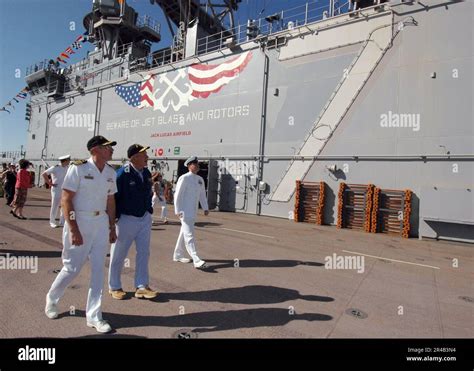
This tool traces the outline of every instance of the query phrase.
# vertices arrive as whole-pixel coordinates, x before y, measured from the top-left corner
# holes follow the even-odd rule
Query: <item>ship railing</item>
[[[156,67],[163,66],[167,64],[171,63],[177,60],[176,58],[172,58],[174,54],[172,49],[171,48],[167,48],[156,52],[152,54],[152,58],[151,65],[153,68]]]
[[[197,40],[197,54],[204,54],[247,42],[253,39],[257,40],[273,34],[299,27],[345,13],[353,11],[355,2],[350,0],[338,6],[334,6],[334,2],[321,6],[316,2],[309,2],[304,5],[288,9],[263,18],[251,21],[251,29],[248,24],[239,25],[233,28],[211,35],[201,38]],[[185,58],[182,51],[167,48],[150,53],[146,57],[130,59],[128,68],[130,72],[141,71],[166,65],[180,60]],[[144,16],[137,21],[137,25],[143,25],[149,27],[158,32],[161,26],[151,18]],[[124,57],[131,54],[133,49],[133,42],[119,46],[117,53],[117,57]],[[73,65],[71,70],[76,71],[82,69],[86,69],[89,65],[89,60],[87,59]],[[40,66],[44,66],[46,59]],[[381,0],[376,0],[377,4]],[[30,71],[31,67],[27,70]]]
[[[90,59],[86,58],[74,64],[71,64],[69,67],[69,73],[77,73],[88,68],[89,66],[89,60]]]
[[[349,12],[353,9],[353,4],[350,0],[337,7],[333,7],[329,4],[321,6],[315,2],[307,3],[304,5],[292,8],[261,18],[255,20],[251,20],[246,24],[237,26],[233,28],[211,35],[198,39],[197,46],[199,53],[205,53],[221,49],[227,47],[231,44],[237,45],[253,39],[257,39],[263,37],[285,30],[290,30],[297,27]]]
[[[202,54],[213,51],[219,50],[227,47],[231,44],[238,45],[250,40],[270,35],[288,29],[298,27],[351,11],[353,8],[353,1],[348,1],[337,7],[331,7],[331,4],[320,5],[318,2],[309,2],[304,5],[288,9],[260,19],[255,20],[251,23],[257,30],[256,35],[250,35],[249,24],[239,25],[231,29],[201,38],[197,40],[197,48],[198,54]],[[184,57],[177,51],[173,51],[170,47],[162,50],[153,52],[145,57],[134,59],[130,64],[129,71],[138,71],[163,66],[178,61]],[[134,43],[129,43],[119,47],[118,52],[118,56],[123,56],[130,53]]]
[[[141,15],[143,16],[139,16],[136,22],[136,26],[139,27],[147,27],[159,34],[161,29],[161,24],[151,17],[147,15]]]
[[[41,87],[36,86],[30,87],[30,93],[32,96],[41,94],[47,91],[47,85],[45,85]]]
[[[22,151],[17,150],[15,151],[1,151],[0,154],[0,159],[13,159],[11,160],[22,158],[23,154]]]
[[[45,59],[41,61],[36,63],[35,63],[28,67],[26,69],[25,75],[28,76],[36,72],[43,70],[55,71],[56,72],[60,70],[59,62],[56,62],[51,59]]]
[[[129,64],[129,68],[130,72],[136,72],[145,70],[149,68],[149,62],[150,56],[145,56],[147,57],[138,58],[131,60]]]
[[[131,42],[119,46],[117,50],[117,56],[120,57],[124,56],[128,54],[132,51],[133,46],[133,42]]]
[[[157,52],[152,53],[144,57],[131,59],[129,63],[129,72],[136,72],[148,70],[151,68],[154,68],[163,66],[179,60],[178,55],[171,50],[172,49],[166,48],[168,49],[161,50]]]

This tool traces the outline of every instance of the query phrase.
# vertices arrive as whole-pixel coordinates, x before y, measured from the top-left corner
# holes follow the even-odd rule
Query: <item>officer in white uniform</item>
[[[161,219],[163,222],[163,224],[168,224],[166,200],[165,197],[165,193],[167,186],[163,180],[161,173],[155,173],[152,177],[153,186],[152,187],[153,193],[152,202],[152,206],[154,210],[156,205],[161,206]]]
[[[112,328],[102,317],[101,304],[104,275],[104,265],[109,243],[116,242],[115,221],[115,211],[116,175],[115,170],[107,163],[112,157],[114,143],[101,136],[96,136],[88,141],[87,147],[91,155],[90,159],[75,163],[69,167],[63,183],[62,204],[66,221],[63,231],[63,250],[62,255],[63,267],[53,283],[46,297],[45,313],[50,319],[58,318],[58,311],[57,304],[68,286],[79,273],[88,258],[91,265],[91,277],[87,301],[86,312],[87,326],[96,328],[99,333],[111,332]]]
[[[181,228],[174,252],[173,260],[186,263],[191,261],[184,257],[185,248],[192,259],[195,268],[206,268],[205,261],[200,259],[197,254],[196,250],[194,234],[194,226],[198,208],[198,202],[200,202],[201,206],[204,211],[204,215],[208,216],[209,212],[204,182],[203,178],[197,174],[199,170],[198,160],[196,156],[191,156],[185,161],[184,165],[188,168],[189,172],[179,178],[174,196],[174,200],[175,214],[180,218],[181,224]]]
[[[50,225],[53,229],[64,225],[64,218],[63,213],[61,208],[59,226],[56,222],[57,215],[60,208],[61,196],[62,190],[62,186],[70,161],[70,155],[66,155],[58,158],[61,163],[60,165],[52,166],[42,173],[45,183],[48,184],[51,190],[51,200],[50,221]]]

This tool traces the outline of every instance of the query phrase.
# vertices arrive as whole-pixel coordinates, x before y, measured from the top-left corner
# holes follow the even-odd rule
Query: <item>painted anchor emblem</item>
[[[186,92],[183,92],[176,87],[176,83],[181,79],[186,77],[186,73],[184,69],[180,69],[177,74],[175,78],[171,81],[166,75],[166,73],[160,74],[159,81],[161,84],[166,83],[167,87],[155,102],[154,106],[154,110],[159,110],[165,114],[171,104],[174,110],[174,111],[178,111],[181,107],[185,106],[189,106],[189,102],[195,98],[191,95],[193,90],[193,89],[189,83],[185,83],[188,89]],[[165,106],[164,102],[168,95],[172,91],[179,97],[178,103],[175,104],[174,100],[170,98]],[[159,87],[155,93],[161,90]]]

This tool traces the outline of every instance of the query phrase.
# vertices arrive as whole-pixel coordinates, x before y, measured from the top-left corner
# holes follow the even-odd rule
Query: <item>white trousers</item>
[[[181,219],[181,227],[177,242],[175,247],[173,259],[176,260],[184,257],[185,248],[191,257],[195,266],[199,264],[201,261],[197,254],[196,249],[194,233],[194,227],[195,219]]]
[[[104,267],[107,250],[109,246],[109,224],[108,215],[104,213],[98,216],[89,216],[81,215],[78,211],[76,214],[76,220],[83,239],[83,245],[77,246],[71,245],[69,224],[65,223],[63,230],[63,250],[62,255],[63,267],[53,283],[48,293],[49,300],[57,304],[63,295],[67,287],[80,272],[87,259],[89,259],[91,266],[91,275],[88,293],[86,312],[86,317],[88,322],[93,322],[102,320],[101,302],[104,276]],[[77,305],[77,302],[70,305]]]
[[[161,207],[161,220],[166,221],[167,219],[168,213],[166,205],[166,201],[164,198],[164,196],[162,196],[163,200],[161,200],[155,195],[153,195],[152,200],[152,207],[155,208],[155,205],[160,205]]]
[[[60,210],[60,225],[64,225],[64,218],[62,210],[62,208],[60,208],[61,199],[61,195],[62,191],[60,187],[56,186],[57,187],[51,187],[51,201],[50,220],[50,224],[55,224],[59,208]]]
[[[133,242],[135,242],[136,248],[135,277],[135,287],[137,288],[141,286],[146,287],[149,283],[149,273],[148,266],[150,251],[150,238],[152,222],[152,215],[147,211],[143,217],[137,217],[129,215],[121,215],[116,225],[117,237],[116,243],[112,244],[109,273],[109,289],[114,290],[122,288],[121,279],[121,275],[125,259]]]

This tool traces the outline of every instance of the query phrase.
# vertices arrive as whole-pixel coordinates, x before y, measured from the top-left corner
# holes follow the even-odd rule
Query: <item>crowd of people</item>
[[[63,266],[46,295],[45,315],[52,320],[59,317],[58,305],[67,288],[77,276],[86,262],[90,263],[90,280],[86,308],[86,324],[100,333],[112,332],[112,326],[103,319],[101,307],[106,255],[110,250],[110,260],[108,276],[108,292],[114,300],[123,300],[128,295],[123,288],[121,277],[123,268],[131,246],[135,245],[136,252],[134,286],[134,296],[139,299],[154,299],[159,292],[149,286],[149,269],[150,245],[152,225],[159,222],[153,218],[154,210],[163,224],[168,224],[167,201],[173,201],[175,215],[180,219],[181,227],[171,260],[180,263],[192,263],[196,269],[207,269],[206,262],[198,256],[194,234],[194,226],[200,202],[205,215],[209,214],[204,181],[198,174],[199,164],[197,157],[193,155],[184,162],[189,171],[178,179],[174,195],[172,184],[164,180],[162,174],[157,172],[151,173],[148,167],[148,146],[133,143],[127,150],[128,161],[116,171],[108,162],[112,157],[116,143],[101,136],[95,136],[87,142],[87,149],[90,154],[89,159],[71,162],[71,155],[65,155],[58,158],[60,163],[47,169],[41,174],[45,185],[51,189],[51,206],[49,222],[52,228],[63,227],[63,247],[62,258]],[[23,210],[29,189],[34,185],[34,175],[27,170],[32,164],[23,158],[18,164],[3,164],[1,175],[3,193],[14,217],[24,220]],[[187,251],[189,258],[184,255]]]
[[[11,208],[10,214],[21,220],[28,219],[23,215],[23,211],[27,198],[28,189],[34,187],[34,178],[33,171],[28,169],[33,165],[28,161],[22,158],[17,164],[13,163],[2,163],[0,171],[0,198],[4,198],[7,206]],[[62,184],[71,160],[71,155],[65,155],[58,158],[60,164],[48,168],[42,174],[44,187],[51,189],[50,227],[55,228],[64,227],[64,217],[61,206]],[[162,174],[158,172],[151,173],[152,189],[152,207],[158,211],[159,219],[152,215],[152,225],[156,225],[160,221],[164,224],[168,224],[168,218],[167,203],[172,202],[173,196],[173,187],[171,182],[163,179]]]
[[[21,220],[25,220],[27,219],[23,214],[23,209],[27,199],[28,189],[34,187],[34,179],[33,172],[28,170],[31,164],[28,160],[22,159],[18,162],[18,166],[13,163],[8,164],[4,163],[2,165],[2,171],[0,175],[1,185],[3,197],[6,198],[6,204],[11,207],[10,214]]]

